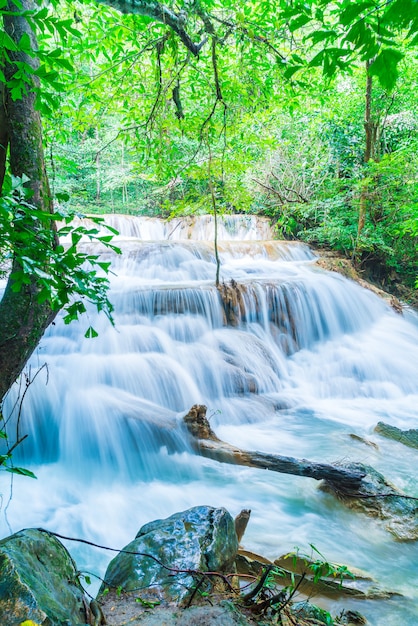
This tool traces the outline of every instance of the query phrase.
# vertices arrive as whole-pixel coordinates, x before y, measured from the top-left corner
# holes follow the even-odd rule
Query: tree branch
[[[204,38],[199,44],[194,43],[186,28],[187,14],[183,11],[176,12],[163,4],[154,0],[97,0],[101,4],[108,5],[124,14],[135,14],[145,16],[167,25],[177,34],[185,46],[194,56],[198,56],[199,52],[206,41]]]

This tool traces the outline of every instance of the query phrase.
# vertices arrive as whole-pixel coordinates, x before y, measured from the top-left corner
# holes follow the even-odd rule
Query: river
[[[120,231],[117,242],[124,254],[114,258],[110,297],[115,307],[115,326],[90,309],[86,318],[66,326],[60,318],[47,331],[22,378],[9,395],[5,416],[31,379],[22,404],[19,432],[28,435],[15,461],[35,472],[37,480],[2,475],[0,529],[2,537],[25,527],[43,527],[61,534],[120,549],[133,538],[142,524],[200,504],[225,507],[235,516],[243,507],[253,510],[243,546],[273,559],[298,547],[308,553],[312,543],[328,560],[367,570],[381,586],[403,595],[387,601],[347,601],[343,605],[361,611],[373,626],[403,626],[418,624],[418,548],[415,542],[399,543],[377,521],[344,508],[334,497],[319,490],[316,480],[217,463],[194,455],[180,421],[193,404],[206,404],[212,427],[220,438],[242,448],[329,462],[352,460],[370,464],[408,494],[418,497],[417,451],[380,436],[373,429],[380,420],[403,429],[418,428],[418,318],[411,310],[399,315],[376,295],[339,275],[318,269],[313,252],[303,243],[274,241],[267,221],[249,216],[229,216],[219,224],[220,281],[239,290],[242,305],[234,310],[234,326],[226,325],[224,310],[214,282],[216,270],[211,217],[165,222],[155,219],[108,215],[106,220]],[[80,569],[102,577],[112,554],[99,549],[66,542]],[[100,336],[85,340],[84,333],[91,324]],[[331,602],[327,607],[335,612],[343,607]]]

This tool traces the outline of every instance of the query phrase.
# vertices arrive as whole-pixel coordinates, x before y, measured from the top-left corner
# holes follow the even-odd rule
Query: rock
[[[396,427],[390,425],[383,422],[378,422],[374,430],[379,434],[387,438],[389,438],[399,442],[409,447],[418,448],[418,429],[402,430]]]
[[[335,623],[339,625],[354,626],[362,626],[368,623],[367,622],[366,618],[357,611],[349,610],[343,610],[337,618]]]
[[[0,625],[16,626],[30,619],[36,624],[48,626],[73,626],[86,624],[87,620],[84,593],[78,579],[76,566],[66,549],[55,537],[46,532],[35,529],[25,529],[0,541]]]
[[[112,603],[113,610],[106,611],[106,626],[232,626],[254,626],[255,622],[249,619],[236,608],[232,602],[225,600],[219,602],[212,606],[208,603],[204,606],[193,606],[185,609],[161,607],[150,610],[141,610],[132,598],[132,602],[128,606],[126,597]]]
[[[340,574],[336,576],[328,575],[324,563],[324,573],[315,583],[313,567],[317,564],[306,557],[299,557],[296,553],[282,556],[275,560],[274,564],[281,568],[283,575],[281,579],[284,585],[291,584],[292,580],[299,584],[298,590],[305,595],[314,595],[330,598],[337,598],[352,597],[369,600],[388,599],[397,594],[381,588],[377,584],[368,574],[355,568],[335,565],[334,568],[339,569]]]
[[[158,601],[164,604],[176,603],[180,606],[186,606],[193,599],[194,605],[202,592],[215,591],[222,579],[218,576],[204,576],[198,572],[216,572],[231,573],[235,572],[234,561],[238,547],[238,543],[233,518],[225,509],[200,506],[173,515],[167,519],[154,521],[142,527],[133,541],[110,562],[105,577],[105,581],[99,591],[99,597],[103,595],[105,588],[120,589],[127,592],[140,590],[141,599],[147,601]],[[194,590],[198,585],[198,593]]]
[[[292,608],[292,614],[297,618],[299,623],[299,619],[308,620],[314,620],[313,624],[314,623],[323,624],[329,624],[329,617],[330,617],[328,612],[307,601],[300,601],[302,602],[293,603]]]
[[[418,518],[417,514],[418,504],[418,499],[403,493],[388,481],[376,470],[372,467],[361,463],[345,463],[341,465],[348,470],[363,472],[361,489],[351,492],[341,488],[338,482],[324,481],[320,489],[336,494],[346,506],[382,520],[386,529],[397,539],[401,541],[409,541],[418,539]]]
[[[236,558],[236,565],[238,574],[248,575],[249,574],[258,577],[262,571],[266,565],[274,565],[272,561],[262,556],[247,550],[243,550],[242,548],[239,548]]]
[[[246,292],[246,286],[242,284],[238,284],[233,278],[228,286],[225,282],[218,286],[218,291],[221,297],[224,310],[224,317],[226,325],[234,326],[238,326],[245,316],[245,305],[243,296]]]
[[[244,534],[250,518],[251,513],[251,509],[243,509],[235,518],[234,522],[235,526],[235,529],[238,541],[240,543]]]
[[[379,448],[377,444],[358,435],[353,433],[352,433],[348,435],[352,440],[358,441],[370,447],[372,447],[377,450],[379,450]]]

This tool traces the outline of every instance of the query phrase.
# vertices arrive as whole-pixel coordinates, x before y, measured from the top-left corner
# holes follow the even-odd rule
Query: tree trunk
[[[308,460],[269,454],[263,452],[242,450],[218,439],[212,430],[206,417],[206,407],[202,405],[194,405],[183,419],[188,430],[193,437],[194,447],[200,455],[225,463],[248,466],[283,473],[314,478],[316,480],[326,480],[332,483],[338,483],[341,490],[344,488],[351,491],[358,491],[365,473],[329,464],[313,462]]]
[[[401,541],[418,540],[417,498],[405,494],[391,484],[378,472],[372,467],[361,463],[347,462],[343,465],[334,465],[254,451],[242,450],[220,440],[212,430],[206,417],[206,407],[202,405],[194,405],[183,419],[186,427],[192,437],[192,444],[198,454],[223,463],[246,466],[283,473],[314,478],[322,481],[320,489],[332,493],[347,507],[384,521],[385,528]]]
[[[13,291],[13,272],[21,270],[15,259],[0,307],[0,400],[21,372],[47,327],[56,315],[48,302],[38,303],[37,296],[39,290],[35,277],[17,293]],[[31,189],[32,195],[30,201],[37,209],[47,212],[53,212],[52,200],[45,168],[40,115],[35,109],[35,92],[28,87],[27,92],[19,100],[13,100],[6,86],[4,97],[6,116],[6,126],[9,143],[11,173],[20,178],[24,173],[29,179],[25,186]],[[31,11],[36,7],[31,0],[23,0],[18,8],[9,1],[7,9],[11,14],[4,16],[4,29],[16,43],[25,34],[30,37],[32,50],[37,50],[37,43],[33,32],[25,18],[20,15],[12,15],[20,11]],[[9,52],[11,61],[5,65],[6,80],[10,81],[16,71],[15,61],[29,64],[35,71],[38,65],[37,57],[31,57],[21,51]],[[43,254],[47,265],[49,256],[47,249],[39,249],[38,253]],[[31,221],[25,228],[37,228],[37,221]],[[37,87],[35,76],[33,87]]]
[[[366,143],[363,162],[367,164],[372,158],[375,162],[380,160],[380,146],[381,130],[379,120],[373,117],[373,100],[372,96],[373,90],[373,79],[369,72],[372,62],[367,60],[366,67],[366,82],[365,105],[365,115],[364,119],[365,139]],[[364,183],[361,191],[358,222],[358,229],[357,238],[361,233],[365,224],[367,207],[369,198],[369,185]]]
[[[8,134],[6,113],[5,102],[5,88],[3,83],[0,83],[0,191],[1,191],[3,184],[6,168],[6,163],[8,143]]]

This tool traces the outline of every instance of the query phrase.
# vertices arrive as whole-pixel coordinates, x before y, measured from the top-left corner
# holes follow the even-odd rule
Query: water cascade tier
[[[253,510],[243,543],[250,549],[272,559],[297,547],[308,553],[312,543],[328,560],[367,570],[381,585],[402,595],[389,601],[350,603],[367,617],[371,626],[394,626],[418,623],[418,548],[415,542],[399,543],[376,520],[342,507],[333,496],[320,490],[313,479],[224,464],[195,454],[182,420],[193,405],[206,405],[210,425],[221,439],[243,449],[297,457],[327,463],[350,461],[370,464],[407,494],[418,497],[417,450],[380,435],[374,430],[379,421],[403,430],[418,428],[418,319],[411,310],[399,315],[373,293],[340,276],[317,268],[313,252],[304,243],[275,241],[267,220],[250,216],[225,216],[219,224],[220,285],[215,285],[216,268],[213,217],[170,220],[111,215],[104,220],[119,231],[116,243],[122,250],[120,257],[103,252],[112,262],[110,298],[115,308],[115,326],[92,310],[81,321],[66,326],[60,318],[48,329],[26,370],[7,398],[4,414],[16,416],[9,421],[9,436],[29,434],[17,452],[16,463],[34,471],[38,480],[15,476],[12,487],[3,476],[0,527],[2,537],[31,525],[116,548],[126,545],[145,523],[200,504],[226,508],[234,515],[244,508]],[[71,542],[68,546],[80,568],[102,575],[112,555]],[[92,325],[99,335],[87,340],[83,334]]]

